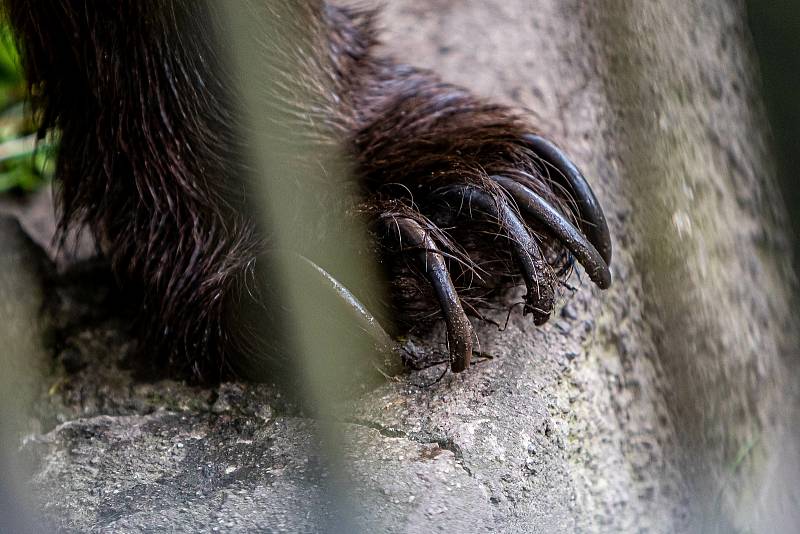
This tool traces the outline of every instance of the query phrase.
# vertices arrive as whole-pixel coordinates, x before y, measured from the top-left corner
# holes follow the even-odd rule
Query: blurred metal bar
[[[44,254],[25,235],[15,219],[0,215],[0,532],[37,532],[32,516],[35,508],[25,487],[30,474],[17,454],[23,434],[32,430],[28,428],[31,406],[43,384],[49,358],[44,346],[45,333],[41,313],[43,298],[42,271]]]
[[[325,109],[325,87],[317,87],[313,74],[326,71],[325,56],[319,49],[320,26],[315,14],[318,3],[273,1],[269,2],[219,2],[210,4],[224,22],[222,30],[224,48],[230,55],[247,123],[244,127],[250,148],[249,159],[255,178],[252,193],[265,214],[264,228],[269,230],[274,250],[295,252],[308,239],[314,240],[314,260],[319,266],[336,265],[341,272],[369,272],[369,268],[359,263],[359,259],[343,252],[343,243],[351,244],[365,234],[343,211],[348,201],[344,194],[352,180],[340,143],[325,142],[332,137],[313,110]],[[354,518],[362,514],[349,497],[349,482],[343,455],[346,437],[330,416],[331,408],[351,384],[353,371],[375,357],[373,343],[365,336],[347,336],[344,330],[327,328],[331,319],[324,314],[340,305],[341,295],[335,291],[316,291],[308,281],[308,270],[295,268],[296,257],[291,253],[274,254],[273,274],[269,283],[277,286],[288,303],[286,323],[292,334],[290,341],[303,389],[301,395],[319,424],[319,453],[331,475],[318,482],[328,492],[322,500],[332,503],[333,510],[315,511],[320,532],[356,532],[360,530]],[[360,280],[362,291],[376,284],[368,276]]]

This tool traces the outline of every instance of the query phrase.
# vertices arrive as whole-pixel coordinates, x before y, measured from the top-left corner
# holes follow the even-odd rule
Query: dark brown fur
[[[224,356],[264,350],[264,340],[254,341],[230,316],[230,309],[241,305],[258,258],[270,245],[243,208],[241,148],[233,97],[216,41],[213,17],[195,0],[121,0],[114,2],[83,0],[7,0],[7,12],[19,37],[34,104],[42,119],[42,130],[60,129],[61,142],[57,168],[61,229],[81,224],[90,227],[119,277],[142,288],[142,303],[154,344],[179,367],[189,366],[211,379],[225,370]],[[451,184],[473,184],[502,198],[504,192],[488,177],[496,173],[519,178],[574,220],[567,196],[545,178],[534,154],[518,140],[531,129],[518,114],[502,106],[486,103],[460,88],[442,82],[432,74],[375,54],[373,13],[332,7],[321,2],[297,2],[320,67],[303,73],[305,87],[320,87],[324,143],[346,143],[363,194],[355,209],[376,221],[400,215],[413,218],[435,233],[439,245],[459,260],[449,264],[471,304],[478,307],[487,291],[519,280],[507,246],[489,236],[497,230],[486,223],[468,222],[446,231],[458,217],[434,192]],[[393,278],[395,303],[408,318],[435,311],[429,290],[389,243],[381,256]],[[552,263],[563,263],[562,249],[533,225]],[[374,226],[377,241],[384,244],[382,227]],[[292,0],[276,0],[284,8]]]

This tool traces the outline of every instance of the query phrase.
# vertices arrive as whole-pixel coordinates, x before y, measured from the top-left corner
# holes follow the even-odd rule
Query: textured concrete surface
[[[658,284],[643,258],[654,249],[635,193],[637,168],[624,152],[647,141],[629,113],[662,104],[647,89],[637,101],[613,83],[631,56],[636,64],[665,61],[646,47],[642,59],[627,53],[637,33],[625,34],[641,20],[650,36],[659,25],[686,24],[685,12],[662,11],[670,2],[639,3],[635,9],[613,2],[493,0],[393,0],[383,14],[388,49],[411,62],[435,68],[448,80],[464,84],[489,97],[536,110],[540,129],[563,145],[586,172],[607,212],[614,237],[614,286],[603,294],[576,277],[577,292],[564,295],[561,311],[542,329],[513,313],[504,332],[486,324],[479,328],[481,349],[492,356],[462,375],[441,374],[441,366],[413,372],[332,408],[328,421],[312,421],[270,385],[237,384],[205,389],[167,380],[143,380],[130,368],[128,321],[107,309],[114,296],[91,274],[62,284],[52,314],[64,333],[54,350],[57,365],[44,378],[35,423],[25,437],[21,453],[33,467],[31,488],[41,503],[45,518],[66,531],[317,531],[321,525],[389,532],[618,532],[728,531],[733,530],[779,531],[792,523],[756,522],[754,509],[776,518],[763,501],[774,501],[791,517],[793,492],[762,491],[764,475],[791,469],[796,458],[752,439],[753,435],[779,436],[788,412],[775,407],[794,403],[786,384],[773,381],[775,372],[792,368],[774,359],[779,350],[747,353],[743,361],[763,374],[737,373],[712,346],[670,352],[671,339],[693,333],[664,329],[664,311],[650,296]],[[728,38],[723,22],[738,17],[735,2],[710,11],[695,46],[727,59],[697,63],[674,58],[670,69],[698,76],[695,86],[725,95],[718,105],[741,111],[752,106],[729,79],[728,58],[743,58],[742,37]],[[772,199],[759,185],[760,171],[742,175],[721,166],[714,178],[744,198],[747,191]],[[715,116],[694,114],[679,90],[656,125],[669,125],[670,118],[689,112],[703,129]],[[716,128],[739,141],[759,135],[760,123],[733,117]],[[740,254],[768,271],[779,263],[753,239],[740,239]],[[722,414],[730,440],[705,440],[698,416]],[[717,210],[714,222],[722,227],[736,215],[756,232],[764,214]],[[710,137],[694,141],[715,159],[739,151]],[[668,235],[684,230],[694,211],[661,224]],[[734,307],[751,302],[755,282],[746,279]],[[781,341],[777,333],[756,323],[752,339]],[[791,287],[787,274],[776,268],[773,291]],[[705,383],[682,373],[687,357],[712,363],[688,368]],[[745,156],[753,169],[763,169],[765,154],[757,151]],[[710,507],[694,498],[713,490],[720,498]],[[780,293],[770,305],[783,314],[789,297]],[[750,394],[761,384],[771,392],[760,400]],[[693,247],[691,261],[702,261],[703,247]],[[752,409],[742,413],[738,398],[749,399]],[[692,467],[685,458],[694,453],[703,460]],[[746,81],[751,74],[744,69],[734,75]],[[729,403],[730,390],[743,391]],[[492,318],[504,324],[505,312]],[[661,14],[658,24],[646,17]],[[716,257],[718,267],[730,259]]]

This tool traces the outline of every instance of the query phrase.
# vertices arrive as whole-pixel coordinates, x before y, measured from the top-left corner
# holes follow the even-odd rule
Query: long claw
[[[587,181],[579,169],[566,156],[559,148],[549,141],[535,134],[527,134],[522,137],[543,160],[553,166],[568,183],[574,195],[579,208],[584,232],[590,241],[596,248],[607,265],[610,264],[612,253],[612,245],[606,220],[601,207]]]
[[[372,340],[374,348],[385,358],[380,372],[394,375],[400,372],[402,368],[402,360],[397,356],[401,350],[399,346],[385,330],[374,316],[358,298],[327,271],[317,264],[304,256],[297,254],[299,261],[295,266],[300,269],[308,269],[311,284],[316,283],[336,296],[336,301],[342,304],[342,308],[359,330]],[[339,312],[338,308],[335,313]]]
[[[608,288],[611,283],[611,274],[606,262],[597,250],[583,235],[578,229],[557,210],[532,190],[515,180],[502,176],[492,176],[513,198],[523,213],[543,223],[572,253],[584,267],[592,280],[602,289]]]
[[[555,299],[553,275],[539,247],[515,212],[504,202],[498,202],[489,194],[477,188],[466,186],[461,186],[447,190],[460,194],[470,207],[477,207],[483,212],[498,220],[510,239],[514,248],[515,256],[519,262],[528,292],[526,296],[526,303],[523,313],[533,313],[535,325],[544,324],[549,318]]]
[[[435,292],[446,321],[448,341],[451,358],[451,370],[456,373],[466,370],[469,366],[473,349],[473,329],[463,309],[459,298],[450,276],[442,254],[433,240],[418,222],[408,218],[394,218],[386,221],[390,229],[398,233],[399,240],[404,249],[412,249],[418,252],[415,258],[417,264],[424,273]]]

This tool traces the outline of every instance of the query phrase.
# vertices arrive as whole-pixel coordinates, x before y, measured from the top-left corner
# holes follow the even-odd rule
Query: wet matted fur
[[[62,133],[56,172],[61,230],[81,225],[90,228],[121,282],[140,288],[149,349],[174,368],[190,368],[208,380],[221,377],[238,358],[275,350],[268,338],[241,324],[234,310],[250,305],[269,310],[269,290],[251,292],[257,261],[271,248],[268,234],[258,228],[242,190],[244,144],[235,107],[236,96],[219,49],[215,22],[205,3],[186,0],[122,0],[111,3],[83,0],[6,0],[7,14],[18,35],[34,108],[41,116],[42,132],[56,128]],[[456,371],[468,366],[473,332],[464,318],[461,333],[453,326],[466,313],[478,317],[494,291],[523,282],[529,287],[524,308],[541,325],[550,315],[557,291],[575,254],[600,286],[608,285],[607,265],[611,251],[605,222],[590,190],[569,177],[574,167],[533,132],[524,114],[487,102],[424,71],[376,53],[375,12],[337,7],[318,1],[271,0],[261,8],[295,9],[312,46],[296,82],[315,92],[314,109],[303,110],[319,117],[319,142],[340,145],[352,161],[356,196],[348,210],[369,219],[378,260],[386,269],[400,329],[444,316],[449,323],[451,351],[462,351]],[[273,40],[274,54],[295,53]],[[443,262],[440,272],[428,263]]]

